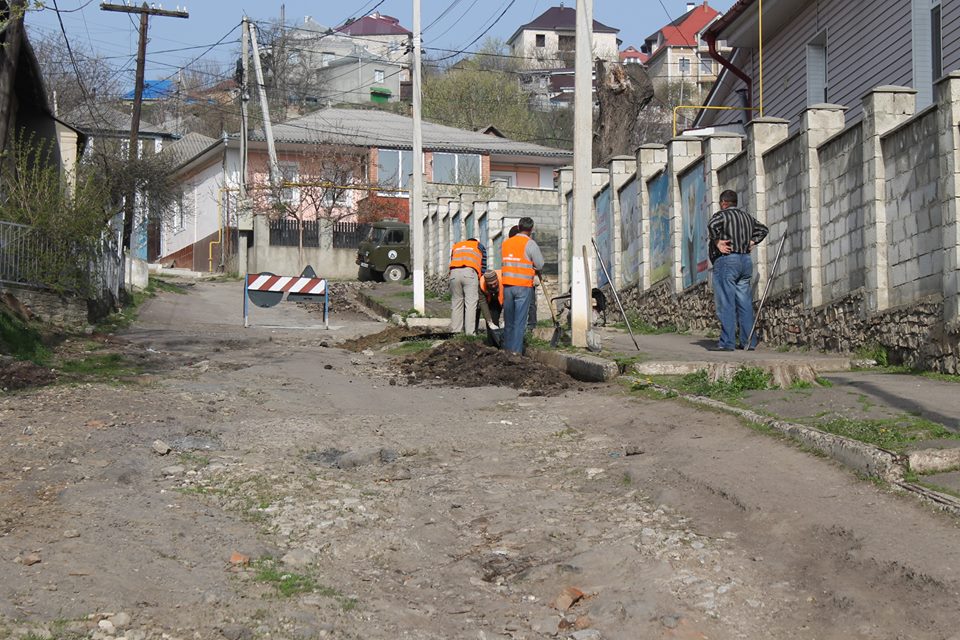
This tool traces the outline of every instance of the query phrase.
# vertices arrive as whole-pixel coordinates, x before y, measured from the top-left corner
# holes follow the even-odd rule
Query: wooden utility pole
[[[151,7],[145,2],[140,6],[117,5],[106,3],[100,5],[101,10],[140,15],[139,36],[133,110],[131,121],[131,129],[129,141],[129,159],[131,163],[137,162],[138,156],[138,140],[142,105],[148,26],[149,16],[189,18],[189,14],[185,11],[177,10],[167,10]],[[123,242],[123,249],[130,249],[134,222],[136,190],[135,184],[131,186],[126,196],[124,215]]]
[[[413,47],[414,58],[413,65],[412,100],[413,130],[412,189],[410,195],[410,228],[413,244],[412,251],[414,309],[423,316],[425,312],[425,281],[424,266],[425,250],[423,216],[423,167],[422,134],[421,34],[421,0],[413,0]]]

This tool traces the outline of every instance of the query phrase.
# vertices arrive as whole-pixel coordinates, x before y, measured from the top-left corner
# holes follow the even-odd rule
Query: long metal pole
[[[764,304],[769,292],[777,271],[786,237],[785,233],[779,245],[774,264],[767,280],[763,295],[757,310],[751,330],[748,336],[747,340],[744,344],[744,349],[748,349],[752,347],[752,340],[755,333]]]
[[[596,252],[598,262],[607,280],[610,284],[612,293],[620,311],[629,333],[636,348],[640,351],[639,347],[628,318],[620,299],[615,285],[606,267],[595,239],[591,238],[591,241]]]
[[[252,23],[248,22],[252,47],[254,68],[256,76],[261,106],[264,122],[264,130],[268,148],[269,162],[269,171],[271,187],[276,188],[280,183],[280,172],[273,134],[266,91],[260,58],[256,26]]]
[[[573,346],[587,348],[587,335],[590,324],[590,292],[587,284],[588,264],[586,257],[586,247],[591,234],[590,230],[591,202],[593,99],[592,28],[593,0],[577,0],[575,54],[574,146],[573,197],[573,217],[571,251],[571,280],[572,288],[571,311],[572,315],[571,338]]]
[[[413,269],[414,309],[423,316],[425,312],[425,296],[424,257],[425,253],[423,225],[423,164],[422,131],[421,36],[421,25],[420,0],[413,0],[413,79],[412,83],[413,97],[413,163],[412,189],[410,196],[410,226],[413,245]]]

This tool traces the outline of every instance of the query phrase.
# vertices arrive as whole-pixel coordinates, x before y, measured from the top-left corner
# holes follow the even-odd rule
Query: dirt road
[[[335,344],[384,328],[358,313],[334,316],[332,330],[268,328],[319,325],[319,319],[290,304],[257,313],[249,330],[239,326],[239,283],[199,283],[188,296],[166,293],[148,302],[134,328],[122,336],[154,371],[119,384],[62,385],[4,395],[0,405],[0,637],[170,639],[307,639],[684,638],[951,639],[959,628],[960,537],[957,522],[730,418],[672,401],[632,397],[621,387],[574,384],[559,396],[546,397],[498,387],[453,388],[438,380],[409,385],[394,356],[375,350],[348,352]]]

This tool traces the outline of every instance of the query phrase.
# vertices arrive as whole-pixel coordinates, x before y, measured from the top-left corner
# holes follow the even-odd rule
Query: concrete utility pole
[[[247,196],[248,129],[249,78],[249,46],[250,42],[248,29],[249,23],[248,17],[244,16],[242,22],[241,47],[241,64],[240,101],[241,111],[239,193],[241,200],[245,200]]]
[[[189,18],[188,12],[179,10],[165,10],[148,6],[145,1],[141,6],[116,5],[107,3],[101,3],[101,10],[140,15],[139,36],[133,108],[129,144],[129,159],[132,164],[138,159],[138,142],[142,103],[146,49],[147,43],[148,21],[150,16],[185,18]],[[126,250],[130,248],[134,222],[134,212],[136,193],[134,187],[126,196],[124,216],[123,246]]]
[[[413,44],[414,52],[412,89],[413,93],[413,166],[412,187],[410,198],[410,226],[413,243],[413,266],[414,308],[421,315],[425,314],[424,263],[425,252],[423,232],[423,174],[421,82],[421,27],[420,0],[413,0]]]
[[[264,124],[264,131],[268,148],[269,164],[269,174],[271,187],[275,188],[279,186],[281,181],[280,170],[276,152],[263,73],[260,58],[256,28],[254,24],[247,21],[252,46],[254,67],[256,75]]]
[[[592,201],[592,143],[593,109],[592,90],[593,86],[592,43],[592,0],[577,0],[576,21],[575,60],[573,210],[571,253],[572,315],[572,346],[583,348],[588,345],[587,335],[590,327],[591,306],[588,273],[588,247],[592,247],[590,240]]]

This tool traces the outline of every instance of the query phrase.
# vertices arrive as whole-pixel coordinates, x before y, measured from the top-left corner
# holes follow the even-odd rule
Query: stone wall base
[[[60,295],[50,292],[2,285],[0,291],[13,297],[21,304],[34,316],[41,321],[58,327],[70,329],[82,328],[88,324],[88,305],[87,301],[71,296]]]
[[[804,309],[803,288],[796,288],[766,300],[758,328],[761,341],[771,347],[785,346],[806,347],[827,352],[851,353],[865,347],[880,346],[886,351],[889,364],[903,365],[913,368],[960,375],[960,331],[951,331],[945,326],[943,300],[937,295],[909,305],[872,314],[867,311],[866,298],[862,290],[814,309]],[[703,332],[719,330],[711,288],[706,284],[697,285],[675,296],[666,281],[644,292],[632,287],[620,293],[625,308],[653,326]]]

